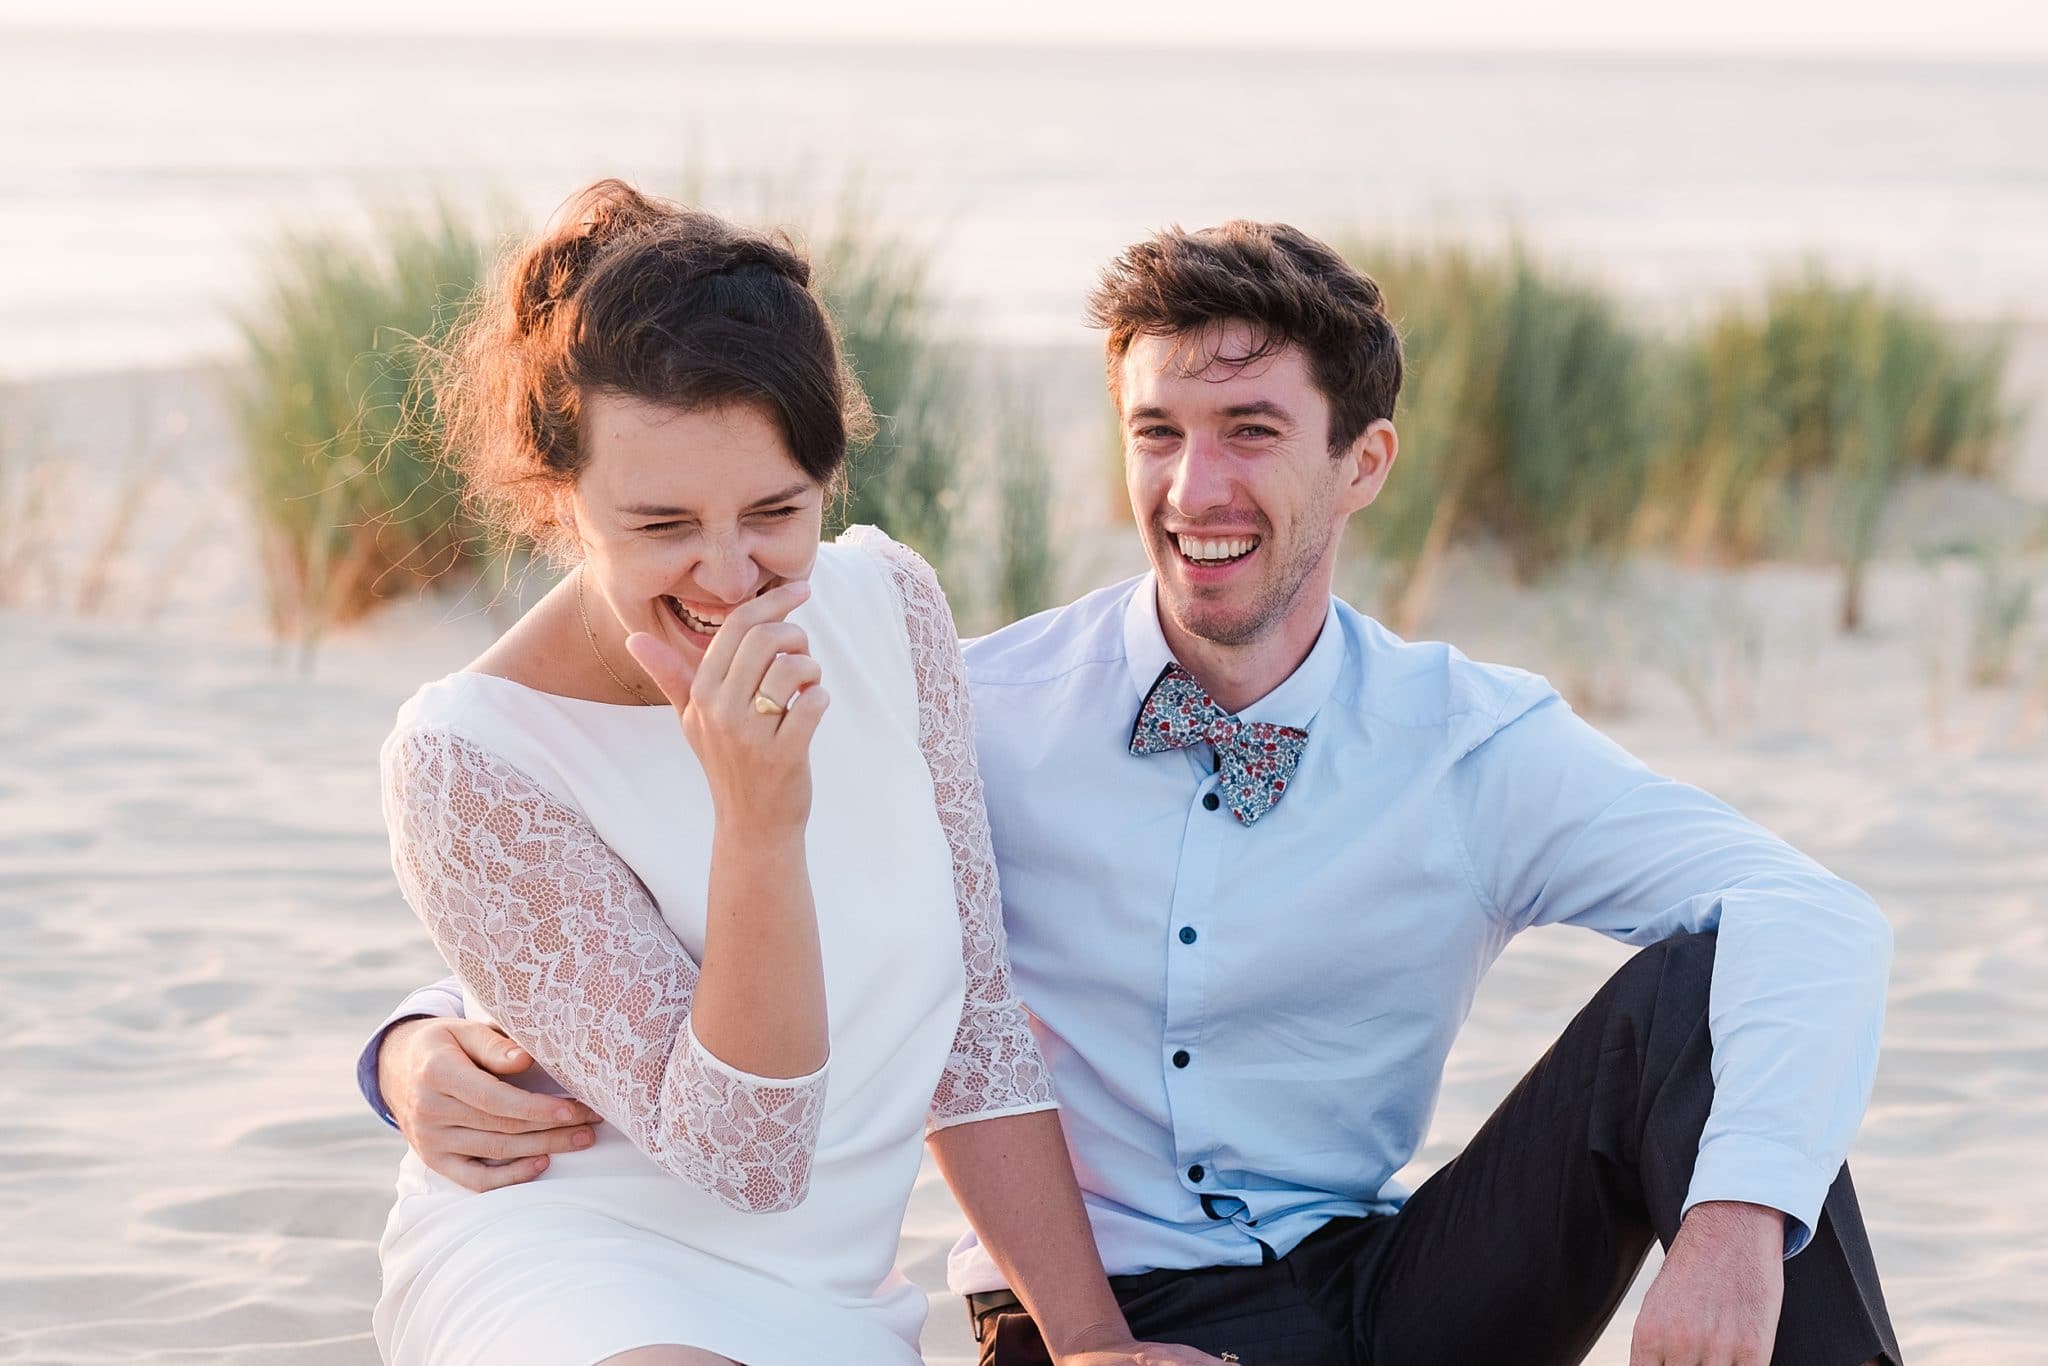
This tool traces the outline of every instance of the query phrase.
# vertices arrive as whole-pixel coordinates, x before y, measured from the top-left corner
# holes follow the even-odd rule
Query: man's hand
[[[1057,1357],[1058,1366],[1223,1366],[1220,1359],[1190,1347],[1168,1344],[1130,1342],[1122,1346],[1099,1348]]]
[[[1634,1327],[1629,1366],[1766,1366],[1772,1354],[1783,1295],[1784,1214],[1774,1209],[1738,1202],[1707,1202],[1688,1211],[1648,1292]]]
[[[1083,1330],[1065,1350],[1052,1353],[1057,1366],[1224,1366],[1220,1359],[1188,1346],[1135,1341],[1119,1315],[1115,1323],[1100,1323]]]
[[[536,1095],[497,1079],[531,1067],[533,1057],[489,1023],[455,1018],[425,1018],[401,1022],[386,1033],[378,1051],[378,1078],[383,1097],[407,1142],[430,1169],[475,1192],[531,1181],[546,1169],[550,1154],[590,1147],[600,1115],[569,1097]]]

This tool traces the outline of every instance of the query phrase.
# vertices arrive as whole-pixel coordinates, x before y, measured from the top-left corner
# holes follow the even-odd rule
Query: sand
[[[98,453],[97,476],[126,461],[123,423],[158,431],[172,406],[186,414],[174,468],[127,554],[115,558],[103,613],[82,616],[65,594],[76,587],[92,498],[71,505],[54,566],[0,614],[0,1031],[0,1362],[374,1363],[367,1321],[398,1142],[355,1098],[351,1064],[366,1031],[409,986],[441,973],[430,943],[393,888],[377,806],[374,754],[395,706],[419,681],[464,663],[493,628],[473,606],[418,602],[324,646],[310,674],[279,658],[264,636],[217,405],[197,375],[52,386],[36,392],[52,452]],[[2048,1175],[2041,1135],[2048,1111],[2048,660],[2024,650],[2017,682],[1976,690],[1961,681],[1955,634],[1964,581],[1902,561],[1877,576],[1869,633],[1847,641],[1826,628],[1834,584],[1824,569],[1773,567],[1715,580],[1642,566],[1618,586],[1511,595],[1466,564],[1436,629],[1476,653],[1549,670],[1599,709],[1598,721],[1653,765],[1713,789],[1878,896],[1898,935],[1883,1062],[1852,1161],[1903,1346],[1919,1366],[2048,1360]],[[1419,1177],[1446,1159],[1626,951],[1589,934],[1550,929],[1519,941],[1492,974],[1456,1050]],[[972,1359],[958,1304],[943,1294],[943,1260],[960,1218],[929,1168],[914,1193],[901,1247],[904,1269],[934,1295],[926,1351],[936,1364]],[[1626,1362],[1626,1308],[1592,1360]],[[1759,664],[1728,666],[1751,638]],[[1106,573],[1128,549],[1099,554]]]

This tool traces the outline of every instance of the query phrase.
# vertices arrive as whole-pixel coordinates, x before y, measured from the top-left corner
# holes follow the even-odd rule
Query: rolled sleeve
[[[1681,1218],[1697,1204],[1719,1201],[1744,1202],[1778,1210],[1786,1216],[1784,1256],[1789,1260],[1810,1243],[1825,1197],[1837,1174],[1815,1164],[1804,1152],[1786,1144],[1748,1135],[1728,1134],[1705,1141],[1699,1151]]]

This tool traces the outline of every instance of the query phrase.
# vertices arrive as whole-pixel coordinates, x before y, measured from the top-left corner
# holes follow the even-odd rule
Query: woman
[[[406,895],[463,983],[472,1013],[495,1020],[559,1085],[606,1117],[592,1148],[557,1158],[539,1180],[477,1196],[407,1158],[381,1249],[385,1286],[374,1320],[380,1349],[394,1364],[914,1362],[925,1297],[891,1269],[926,1126],[1014,1124],[1021,1169],[1059,1172],[1043,1237],[1019,1291],[1074,1341],[1109,1324],[1114,1350],[1073,1360],[1209,1361],[1132,1344],[1106,1288],[1058,1137],[1048,1076],[1010,989],[957,639],[929,566],[872,529],[819,545],[823,506],[866,414],[800,256],[784,242],[649,199],[612,180],[577,195],[559,227],[519,252],[451,355],[439,397],[471,495],[503,529],[538,538],[576,561],[572,573],[468,669],[426,686],[405,705],[382,755],[394,863]]]

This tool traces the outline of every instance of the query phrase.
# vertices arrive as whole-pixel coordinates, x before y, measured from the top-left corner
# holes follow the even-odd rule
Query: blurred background
[[[1164,225],[1281,218],[1327,238],[1382,282],[1409,349],[1400,459],[1386,496],[1352,524],[1341,591],[1400,631],[1547,673],[1579,710],[1657,767],[1712,789],[1878,896],[1898,935],[1885,1057],[1854,1164],[1902,1342],[1915,1362],[2048,1361],[2048,1189],[2033,1136],[2048,1116],[2048,843],[2048,16],[2016,0],[1897,10],[1826,0],[1733,0],[1680,13],[1625,3],[1266,6],[1053,0],[1003,14],[918,0],[788,0],[769,15],[631,0],[256,3],[0,0],[0,750],[0,1028],[0,1361],[370,1362],[375,1253],[399,1142],[353,1096],[353,1052],[406,987],[442,971],[387,872],[374,755],[394,709],[419,683],[465,664],[556,572],[463,520],[416,375],[498,250],[602,174],[792,232],[809,244],[881,420],[839,518],[876,522],[938,563],[965,631],[982,631],[1143,569],[1084,293],[1118,248]],[[1622,954],[1605,941],[1555,930],[1514,946],[1480,996],[1416,1177],[1448,1158]],[[942,1263],[960,1220],[928,1171],[907,1218],[901,1264],[933,1293],[931,1360],[972,1359]],[[1593,1360],[1626,1361],[1626,1309]]]

